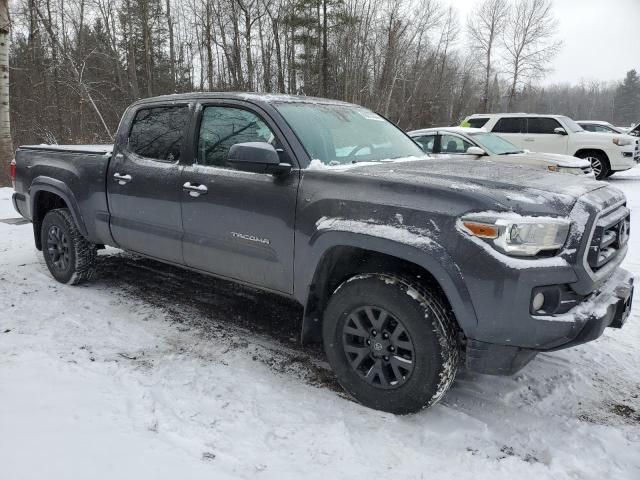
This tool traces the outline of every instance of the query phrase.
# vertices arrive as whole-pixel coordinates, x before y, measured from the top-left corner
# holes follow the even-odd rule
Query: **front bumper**
[[[534,336],[547,329],[556,332],[562,332],[562,336],[557,339],[561,343],[548,347],[532,348],[509,345],[499,345],[472,339],[467,340],[466,364],[469,369],[481,373],[503,375],[510,375],[521,369],[541,351],[553,351],[567,348],[594,340],[601,336],[607,327],[621,328],[630,314],[634,287],[632,274],[620,267],[600,288],[575,307],[564,314],[550,317],[534,317],[541,325],[530,333]]]
[[[631,169],[640,163],[640,143],[623,147],[610,159],[611,171],[617,171]]]

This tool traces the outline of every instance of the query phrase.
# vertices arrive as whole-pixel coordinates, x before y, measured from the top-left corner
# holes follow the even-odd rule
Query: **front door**
[[[226,161],[230,147],[236,143],[251,142],[269,142],[291,158],[289,148],[281,142],[282,136],[273,122],[262,112],[250,108],[239,102],[223,101],[202,107],[197,132],[195,159],[192,165],[185,166],[182,175],[183,254],[186,265],[219,275],[285,293],[293,293],[294,224],[299,173],[297,169],[282,177],[238,171],[227,166]]]
[[[184,150],[183,139],[190,118],[189,107],[185,105],[142,107],[134,113],[128,138],[119,138],[113,158],[110,162],[107,177],[107,187],[110,215],[110,225],[112,236],[119,246],[125,249],[177,263],[182,263],[181,176],[180,158]]]
[[[478,159],[478,155],[467,154],[467,149],[475,145],[458,135],[449,133],[441,133],[439,144],[439,156],[447,156],[454,155],[458,158]]]

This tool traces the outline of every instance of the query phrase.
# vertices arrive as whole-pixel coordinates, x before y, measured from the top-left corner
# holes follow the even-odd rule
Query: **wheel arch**
[[[477,320],[470,296],[458,267],[442,246],[436,243],[429,244],[428,251],[420,247],[385,238],[365,234],[346,232],[325,232],[313,243],[311,255],[307,257],[309,266],[296,283],[303,286],[299,299],[304,306],[301,334],[302,343],[314,343],[321,340],[322,313],[330,296],[340,284],[352,276],[362,273],[392,273],[407,276],[439,290],[453,312],[460,329],[467,334],[477,326]]]
[[[40,234],[41,225],[45,215],[51,210],[58,208],[68,208],[80,233],[87,238],[87,230],[79,210],[77,202],[73,194],[69,188],[64,182],[48,177],[39,176],[34,179],[29,190],[30,194],[31,210],[35,243],[38,250],[42,249]]]
[[[575,157],[582,158],[584,158],[579,156],[581,155],[585,155],[589,153],[595,153],[603,155],[607,161],[607,162],[611,163],[609,157],[605,151],[599,148],[582,148],[578,150],[572,155]]]

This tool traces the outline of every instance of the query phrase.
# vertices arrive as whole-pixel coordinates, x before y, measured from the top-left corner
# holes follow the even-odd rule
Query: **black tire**
[[[40,233],[43,257],[49,271],[56,280],[62,283],[75,285],[92,279],[95,273],[95,268],[97,253],[96,246],[85,239],[79,231],[69,210],[65,208],[50,210],[44,217]]]
[[[439,401],[454,381],[459,361],[459,349],[454,318],[441,297],[418,284],[395,275],[374,273],[354,276],[339,286],[328,302],[323,321],[323,339],[326,355],[342,387],[358,401],[368,407],[396,414],[414,413]],[[381,331],[372,331],[377,324]],[[398,333],[398,327],[405,332]]]
[[[608,158],[604,153],[595,151],[584,151],[575,156],[579,158],[586,159],[590,161],[592,169],[597,180],[601,180],[607,178],[610,174],[610,166]]]

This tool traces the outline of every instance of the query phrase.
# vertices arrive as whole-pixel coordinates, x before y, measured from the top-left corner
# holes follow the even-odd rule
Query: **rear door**
[[[557,134],[554,130],[557,128],[564,128],[556,119],[549,117],[527,117],[527,132],[524,138],[525,143],[524,147],[532,151],[537,152],[563,154],[567,154],[568,139],[568,135]]]
[[[495,124],[491,131],[522,149],[531,147],[525,146],[524,135],[526,131],[525,118],[523,117],[501,117]]]
[[[164,105],[142,106],[131,114],[131,127],[117,143],[107,176],[107,186],[110,214],[110,225],[112,236],[120,247],[171,262],[182,263],[181,170],[180,159],[185,151],[184,139],[190,118],[190,107],[186,105]]]
[[[262,110],[237,101],[228,100],[204,104],[200,107],[194,133],[196,147],[192,163],[184,167],[181,182],[184,188],[181,193],[183,226],[184,230],[183,249],[185,263],[191,267],[284,293],[293,293],[294,225],[299,172],[292,154],[277,126]],[[278,177],[272,175],[243,172],[230,168],[226,163],[230,146],[245,142],[269,142],[293,163],[294,169],[290,174]]]
[[[436,142],[438,137],[436,132],[432,132],[428,133],[422,134],[412,137],[415,142],[419,144],[423,151],[430,154],[437,154],[437,144]]]

